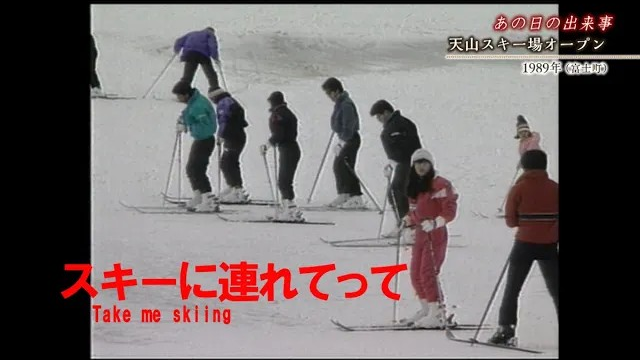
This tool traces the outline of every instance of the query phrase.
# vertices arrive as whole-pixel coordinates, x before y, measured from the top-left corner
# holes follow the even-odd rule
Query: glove
[[[390,178],[392,176],[393,172],[393,166],[392,164],[388,164],[383,168],[384,175],[386,178]]]
[[[345,142],[341,140],[340,139],[334,147],[334,152],[335,156],[338,156],[342,150]]]
[[[176,125],[176,132],[178,133],[185,132],[187,131],[186,127],[182,122],[178,122]]]
[[[430,232],[437,228],[441,227],[445,225],[445,221],[443,217],[439,216],[437,218],[433,220],[429,219],[423,221],[421,224],[422,229],[426,232]]]
[[[411,219],[409,215],[406,215],[402,218],[401,222],[401,226],[405,228],[409,228],[412,224],[410,223],[412,223]]]

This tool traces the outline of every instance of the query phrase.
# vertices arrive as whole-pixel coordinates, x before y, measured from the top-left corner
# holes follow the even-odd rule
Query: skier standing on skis
[[[177,96],[178,101],[186,104],[186,108],[182,112],[176,127],[177,133],[189,132],[193,139],[186,168],[187,175],[190,181],[193,192],[193,197],[187,204],[187,210],[201,212],[213,212],[218,211],[217,199],[212,192],[211,186],[207,173],[210,157],[215,147],[216,113],[210,101],[188,83],[180,81],[174,87],[172,92]]]
[[[101,88],[101,83],[98,76],[96,69],[97,59],[98,55],[98,51],[93,34],[90,34],[90,46],[91,68],[90,86],[91,88],[91,97],[98,97],[105,96]]]
[[[180,60],[185,63],[183,75],[180,81],[191,84],[199,64],[206,75],[209,85],[209,93],[219,88],[218,78],[212,63],[211,57],[220,68],[220,62],[217,37],[215,31],[212,27],[208,27],[203,30],[190,32],[177,39],[174,44],[174,53],[178,55],[182,49],[182,54]]]
[[[303,214],[297,207],[295,203],[295,194],[293,184],[296,170],[301,157],[301,153],[297,138],[298,132],[297,127],[298,121],[296,116],[287,106],[283,93],[279,91],[274,91],[268,98],[271,115],[269,119],[269,127],[271,132],[271,136],[266,144],[261,146],[261,151],[264,157],[269,147],[277,147],[279,154],[279,160],[278,187],[282,197],[282,206],[278,214],[278,220],[298,222],[304,222]]]
[[[425,149],[421,149],[415,151],[411,157],[412,168],[407,193],[414,209],[407,214],[403,220],[405,227],[415,227],[415,232],[406,229],[414,238],[410,268],[410,275],[412,284],[420,300],[421,308],[414,316],[401,320],[401,322],[427,328],[440,328],[444,326],[445,317],[444,300],[438,277],[445,258],[448,240],[448,233],[447,224],[456,219],[458,194],[449,180],[437,175],[433,156]]]
[[[499,328],[488,341],[497,344],[510,344],[515,335],[517,323],[518,299],[520,292],[534,262],[537,260],[548,290],[553,300],[557,313],[559,317],[558,298],[559,293],[558,214],[559,209],[558,200],[559,184],[548,177],[547,169],[547,155],[541,150],[534,149],[524,152],[521,158],[521,162],[524,172],[516,182],[509,192],[506,204],[505,219],[507,226],[511,228],[518,227],[510,256],[505,289],[499,314]]]
[[[240,163],[240,157],[245,146],[247,139],[245,129],[248,125],[245,117],[245,113],[244,109],[228,92],[221,89],[217,89],[209,93],[209,97],[216,106],[216,110],[218,123],[218,130],[216,140],[217,146],[223,146],[223,153],[221,157],[219,166],[224,177],[227,187],[219,196],[221,202],[230,203],[245,203],[249,201],[249,195],[243,187],[243,181]]]
[[[384,169],[385,175],[389,177],[393,174],[393,178],[390,184],[390,190],[387,195],[389,203],[393,206],[398,217],[397,222],[392,230],[383,236],[386,237],[396,237],[401,230],[401,219],[409,212],[409,204],[406,192],[411,171],[411,157],[414,152],[422,147],[417,128],[413,122],[401,115],[400,110],[394,110],[393,106],[385,100],[379,100],[372,105],[370,114],[383,124],[383,129],[380,136],[384,150],[390,162]]]
[[[362,208],[365,206],[362,196],[361,186],[357,177],[351,170],[355,171],[357,157],[361,144],[361,139],[359,133],[360,122],[358,112],[355,104],[349,96],[348,92],[344,90],[342,83],[337,79],[332,77],[328,79],[322,84],[322,88],[329,98],[335,103],[331,119],[331,129],[337,135],[338,139],[337,143],[334,148],[335,158],[333,167],[338,195],[328,206],[330,207],[349,208]]]

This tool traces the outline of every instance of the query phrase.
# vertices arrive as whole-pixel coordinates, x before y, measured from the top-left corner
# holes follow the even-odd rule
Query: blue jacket
[[[211,57],[215,60],[219,60],[218,45],[217,37],[207,30],[201,30],[199,31],[192,31],[177,39],[174,45],[174,52],[177,53],[182,49],[183,51],[181,59],[183,62],[186,53],[194,51],[202,54],[207,57]]]
[[[194,89],[194,93],[188,101],[186,108],[182,111],[181,118],[194,140],[201,140],[213,137],[217,129],[216,118],[216,113],[212,105],[208,99],[199,93],[198,89]]]
[[[339,96],[335,104],[333,113],[331,117],[331,128],[341,140],[346,142],[350,140],[359,129],[359,118],[356,106],[349,96],[349,94],[344,90]]]

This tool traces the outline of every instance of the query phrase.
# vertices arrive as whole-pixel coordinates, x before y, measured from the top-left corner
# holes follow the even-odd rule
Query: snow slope
[[[558,82],[554,76],[521,76],[519,62],[456,62],[444,59],[448,36],[493,36],[491,26],[497,14],[555,14],[556,6],[475,6],[237,5],[101,5],[93,7],[93,29],[100,52],[98,70],[106,92],[142,96],[169,60],[174,39],[185,32],[213,25],[218,31],[227,87],[246,108],[249,120],[248,145],[241,160],[247,189],[257,198],[268,199],[271,195],[258,147],[268,136],[267,94],[280,89],[300,119],[300,139],[303,155],[295,183],[299,203],[307,198],[330,135],[329,118],[333,105],[319,87],[329,75],[340,78],[360,109],[363,144],[356,169],[380,203],[386,184],[381,169],[387,163],[379,140],[380,124],[367,114],[372,103],[384,97],[418,125],[424,142],[435,156],[438,171],[453,182],[461,195],[458,218],[451,226],[451,244],[466,246],[449,248],[441,279],[449,305],[457,305],[456,316],[461,323],[479,321],[512,244],[513,232],[499,218],[484,219],[473,214],[479,212],[492,216],[501,203],[514,173],[517,160],[517,143],[513,138],[517,114],[526,114],[535,130],[542,132],[544,149],[550,154],[550,175],[558,181]],[[93,282],[100,292],[93,303],[130,308],[134,318],[130,324],[93,323],[93,355],[98,357],[151,356],[381,356],[461,357],[526,356],[530,354],[490,348],[473,347],[448,341],[441,332],[342,333],[328,321],[334,317],[349,323],[377,323],[393,320],[393,303],[379,290],[382,275],[369,275],[369,267],[395,264],[395,249],[339,249],[320,242],[317,237],[342,238],[376,235],[380,218],[376,213],[307,212],[309,220],[334,220],[337,226],[314,226],[225,223],[213,216],[142,215],[123,208],[117,203],[121,199],[133,204],[162,204],[158,194],[164,189],[175,138],[174,123],[183,105],[170,101],[172,85],[181,77],[182,65],[174,62],[153,92],[156,99],[116,101],[92,100]],[[246,262],[257,263],[262,273],[269,262],[292,271],[292,285],[300,292],[294,299],[284,300],[281,289],[276,291],[276,301],[238,302],[194,298],[182,301],[179,287],[127,287],[125,301],[117,301],[116,290],[100,290],[103,274],[119,262],[126,268],[133,268],[134,277],[179,277],[181,262],[190,262],[189,282],[220,290],[217,278],[224,275],[219,267],[216,274],[194,274],[194,265]],[[558,338],[555,310],[536,265],[521,295],[519,338],[522,345],[543,350],[546,356],[557,356]],[[231,323],[173,323],[171,311],[184,305],[231,309]],[[326,302],[315,298],[309,291],[310,275],[298,275],[298,267],[334,263],[337,269],[320,280],[319,288],[330,295]],[[343,299],[343,292],[355,290],[356,284],[338,284],[336,276],[352,272],[368,274],[369,287],[366,294],[356,299]],[[400,275],[400,317],[412,314],[418,306],[406,271]],[[336,195],[330,167],[321,176],[314,201],[328,202]],[[154,325],[139,321],[140,308],[157,308],[163,311],[162,321]],[[501,290],[486,322],[496,324]],[[206,78],[198,71],[195,85],[206,92]],[[265,213],[269,208],[235,207],[240,210]],[[213,163],[209,172],[215,188],[217,169]],[[411,251],[402,249],[402,261],[408,261]],[[191,141],[185,136],[184,163]],[[182,179],[184,194],[187,189],[186,177]]]

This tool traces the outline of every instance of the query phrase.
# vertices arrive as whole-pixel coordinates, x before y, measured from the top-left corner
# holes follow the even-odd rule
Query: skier
[[[515,139],[519,139],[519,155],[522,156],[526,151],[535,149],[539,150],[541,149],[540,144],[541,138],[539,132],[531,132],[527,119],[522,115],[518,115],[517,119],[516,130],[516,134]],[[520,168],[520,163],[518,163],[518,168]]]
[[[261,151],[264,157],[269,147],[277,147],[279,154],[279,160],[278,187],[282,197],[282,206],[278,214],[278,219],[286,221],[301,222],[305,221],[302,213],[296,205],[293,184],[295,173],[301,157],[301,153],[297,138],[298,132],[297,127],[298,121],[296,116],[287,106],[283,93],[279,91],[274,91],[268,98],[271,115],[269,119],[269,127],[271,132],[271,136],[265,144],[261,146]]]
[[[558,198],[559,184],[548,177],[547,169],[547,155],[541,150],[535,149],[524,152],[521,161],[524,171],[510,191],[507,198],[505,222],[509,228],[518,227],[512,249],[509,258],[509,264],[505,289],[499,315],[499,328],[488,341],[497,344],[510,344],[514,338],[517,323],[518,299],[522,287],[535,260],[537,260],[548,290],[552,298],[559,318],[558,297],[559,288],[558,271],[559,256],[558,251]]]
[[[422,147],[420,138],[417,128],[413,122],[401,115],[400,110],[394,110],[393,106],[385,100],[379,100],[373,104],[370,111],[370,115],[376,117],[383,125],[383,129],[380,135],[383,147],[390,163],[384,168],[385,176],[390,177],[393,172],[393,178],[390,184],[390,190],[388,194],[388,201],[394,208],[397,218],[397,222],[391,231],[383,235],[385,237],[397,237],[401,229],[401,219],[409,212],[409,205],[406,191],[411,170],[411,155],[418,149]]]
[[[223,146],[224,150],[220,160],[220,167],[225,179],[227,186],[219,195],[220,201],[231,203],[245,203],[249,201],[249,195],[243,187],[243,179],[239,160],[242,152],[246,144],[247,137],[244,129],[248,124],[245,118],[245,113],[244,109],[228,92],[221,89],[217,89],[209,94],[209,97],[216,106],[216,110],[218,122],[218,129],[216,141],[218,146]]]
[[[215,212],[219,210],[216,198],[212,191],[209,179],[207,175],[207,168],[209,164],[209,159],[215,147],[215,134],[217,126],[215,121],[216,113],[210,101],[188,83],[180,81],[174,87],[172,92],[177,96],[178,101],[186,104],[186,108],[182,112],[176,127],[178,133],[189,131],[193,139],[186,168],[187,175],[190,181],[193,192],[193,196],[186,206],[189,211],[204,212]]]
[[[174,46],[174,53],[177,54],[182,50],[182,55],[180,60],[185,63],[183,75],[181,81],[191,85],[195,72],[200,64],[208,80],[209,86],[209,93],[219,88],[218,78],[210,58],[214,60],[219,67],[221,66],[219,56],[218,43],[214,28],[208,27],[203,30],[189,32],[176,40]]]
[[[328,79],[322,84],[322,88],[329,98],[335,103],[331,119],[331,127],[338,137],[338,141],[334,148],[335,158],[333,167],[338,195],[328,206],[330,207],[349,208],[361,208],[365,206],[362,196],[360,184],[358,179],[354,173],[355,169],[358,151],[361,145],[361,139],[359,133],[359,115],[355,104],[349,96],[348,92],[344,90],[342,83],[337,79],[332,77]]]
[[[91,92],[91,97],[100,97],[105,96],[101,88],[101,83],[98,76],[96,68],[97,63],[98,51],[93,34],[90,34],[90,46],[91,68],[90,84]]]
[[[410,229],[405,229],[414,240],[410,269],[411,282],[420,300],[421,308],[414,316],[401,320],[402,323],[431,328],[439,328],[444,326],[445,317],[444,300],[438,277],[445,258],[448,240],[448,233],[447,224],[456,219],[458,195],[450,181],[436,174],[433,156],[425,149],[421,148],[415,151],[411,157],[412,169],[407,194],[414,208],[403,218],[404,228],[415,227],[415,231]]]

